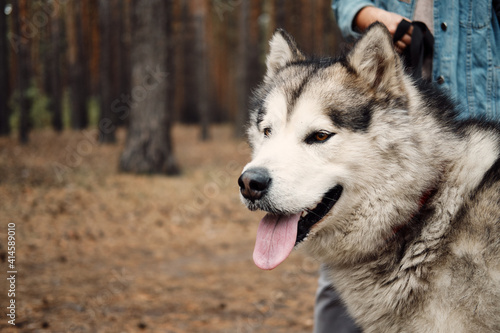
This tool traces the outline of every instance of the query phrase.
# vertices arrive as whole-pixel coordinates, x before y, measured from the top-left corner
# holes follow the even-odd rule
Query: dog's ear
[[[395,50],[390,33],[383,24],[376,22],[369,27],[366,32],[356,44],[348,56],[348,62],[352,67],[365,81],[368,85],[377,90],[393,91],[401,85],[401,75],[403,71],[399,57]]]
[[[269,43],[270,49],[266,59],[267,70],[265,80],[269,80],[275,75],[277,71],[288,63],[301,60],[305,60],[305,56],[299,49],[293,38],[283,29],[277,29],[273,35]]]

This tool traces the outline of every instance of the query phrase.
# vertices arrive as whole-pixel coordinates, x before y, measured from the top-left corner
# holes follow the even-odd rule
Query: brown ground
[[[176,155],[183,172],[181,176],[171,178],[163,176],[141,176],[118,173],[117,163],[124,141],[125,132],[119,132],[119,144],[115,146],[100,146],[95,144],[94,131],[66,132],[58,136],[49,130],[32,133],[30,145],[20,146],[14,138],[0,140],[0,280],[5,281],[8,269],[6,259],[7,223],[16,223],[16,328],[6,323],[7,283],[0,284],[0,331],[7,332],[270,332],[311,332],[313,323],[312,318],[318,264],[294,252],[283,265],[272,271],[261,271],[253,265],[252,256],[255,233],[262,213],[249,212],[239,201],[236,179],[249,157],[247,144],[232,140],[230,127],[219,126],[212,129],[213,140],[207,143],[198,142],[198,129],[193,127],[176,127],[174,131]]]

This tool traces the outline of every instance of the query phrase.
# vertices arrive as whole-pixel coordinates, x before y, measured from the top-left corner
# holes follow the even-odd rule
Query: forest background
[[[236,136],[242,136],[241,128],[247,119],[247,103],[252,90],[263,76],[268,41],[277,27],[284,28],[292,34],[306,53],[312,55],[334,55],[339,49],[340,39],[328,0],[285,1],[281,0],[217,0],[165,1],[165,13],[147,34],[165,36],[162,45],[139,44],[137,29],[147,12],[138,10],[141,3],[128,0],[86,1],[58,0],[16,1],[0,0],[0,8],[4,8],[0,28],[0,135],[17,132],[22,143],[29,140],[28,134],[31,129],[51,127],[56,131],[96,126],[105,118],[111,122],[106,127],[113,130],[101,131],[100,142],[114,142],[114,132],[117,127],[129,125],[131,107],[148,96],[143,82],[132,80],[132,67],[145,59],[134,59],[133,54],[136,47],[149,48],[148,53],[163,53],[164,63],[148,64],[153,79],[165,81],[161,88],[166,97],[162,113],[168,113],[173,123],[199,124],[201,128],[201,139],[209,139],[209,125],[215,123],[234,123]]]

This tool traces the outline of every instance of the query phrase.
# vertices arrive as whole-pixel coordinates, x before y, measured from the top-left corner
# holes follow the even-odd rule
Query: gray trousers
[[[337,292],[330,284],[327,279],[324,267],[322,266],[320,270],[320,276],[318,282],[318,287],[316,295],[316,299],[314,315],[314,333],[355,333],[362,332],[360,328],[357,327],[353,320],[349,315]]]

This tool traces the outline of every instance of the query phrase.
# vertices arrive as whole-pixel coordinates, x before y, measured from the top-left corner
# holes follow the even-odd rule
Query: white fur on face
[[[250,139],[254,148],[253,161],[246,166],[245,170],[256,167],[262,167],[267,168],[272,179],[272,184],[267,196],[274,206],[284,212],[296,213],[308,208],[313,208],[331,188],[342,182],[342,168],[341,164],[332,163],[332,157],[338,149],[338,138],[336,134],[324,143],[309,144],[304,141],[312,132],[324,131],[335,134],[338,130],[316,101],[304,98],[299,98],[288,120],[287,103],[284,94],[275,92],[267,99],[265,106],[268,111],[260,124],[260,131],[253,130]],[[263,132],[264,128],[270,128],[272,132],[269,137],[265,137]]]
[[[345,127],[340,128],[334,124],[329,114],[332,104],[341,107],[349,105],[345,99],[346,89],[342,87],[340,70],[332,69],[330,75],[337,76],[337,81],[323,75],[311,79],[310,88],[306,87],[291,107],[280,87],[276,88],[268,95],[263,104],[266,112],[259,125],[254,124],[249,131],[249,137],[254,149],[253,159],[244,170],[256,167],[266,168],[272,179],[271,185],[265,196],[273,208],[282,213],[298,213],[308,208],[314,208],[328,191],[336,185],[341,185],[344,189],[339,200],[323,220],[314,226],[309,239],[319,236],[322,241],[313,243],[322,248],[324,244],[338,243],[339,235],[361,227],[359,224],[368,222],[357,218],[355,211],[361,207],[373,211],[373,217],[382,223],[370,228],[370,242],[363,242],[371,247],[358,244],[364,239],[352,233],[356,241],[351,244],[365,253],[380,246],[379,242],[384,240],[384,234],[400,221],[389,218],[396,206],[404,206],[396,213],[401,216],[410,215],[428,181],[424,179],[415,181],[414,177],[418,172],[407,170],[411,168],[421,170],[421,152],[415,150],[413,141],[408,139],[412,133],[406,112],[396,110],[375,112],[369,131],[355,131]],[[335,134],[327,142],[309,144],[304,141],[310,133],[324,131]],[[394,155],[388,160],[387,151],[393,147],[400,147],[403,155]],[[384,202],[380,197],[396,198],[405,202]],[[263,132],[266,127],[273,132],[266,138]],[[401,159],[413,161],[407,165],[399,163]],[[410,182],[415,188],[409,188]]]

